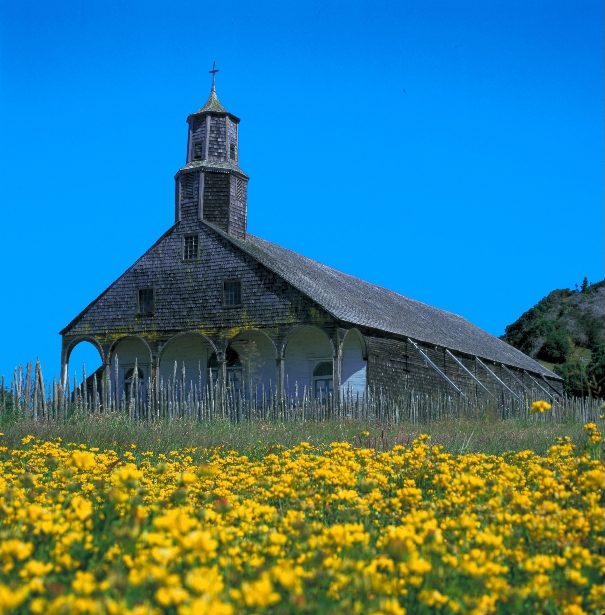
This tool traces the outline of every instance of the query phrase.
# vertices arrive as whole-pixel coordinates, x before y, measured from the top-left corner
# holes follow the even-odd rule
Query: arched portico
[[[364,352],[365,346],[365,341],[362,335],[357,329],[350,329],[347,332],[342,343],[341,352],[341,389],[345,395],[349,393],[355,395],[364,393],[367,385],[367,352]]]
[[[69,373],[78,372],[82,367],[82,372],[78,378],[80,382],[85,378],[89,377],[100,368],[103,364],[105,354],[101,345],[93,336],[79,336],[64,343],[62,350],[62,371],[61,375],[64,385]],[[96,384],[100,385],[102,377],[99,373]]]
[[[127,336],[115,342],[111,347],[109,351],[110,376],[112,384],[116,391],[119,399],[126,395],[135,380],[139,381],[141,398],[146,399],[146,389],[148,380],[152,374],[152,351],[145,340],[136,336]],[[138,368],[138,373],[134,371],[135,364]]]
[[[262,331],[249,329],[241,332],[229,342],[229,347],[235,351],[240,358],[242,384],[247,394],[261,395],[263,388],[267,396],[270,390],[275,388],[277,379],[276,370],[276,349],[272,340]]]
[[[92,336],[79,336],[63,342],[61,362],[65,366],[69,363],[72,352],[77,346],[83,343],[87,343],[93,346],[98,352],[102,363],[104,361],[105,355],[103,348],[96,338]]]
[[[195,332],[186,332],[177,335],[170,339],[162,348],[159,358],[159,380],[167,383],[169,378],[173,381],[175,361],[177,366],[176,379],[181,382],[183,365],[185,369],[185,381],[187,391],[193,385],[203,392],[209,383],[208,374],[208,362],[211,356],[216,350],[214,344],[202,334]]]
[[[318,327],[307,325],[296,328],[284,341],[284,390],[289,395],[294,395],[297,385],[299,397],[305,389],[313,396],[322,395],[333,388],[334,374],[334,347],[328,335]],[[331,378],[327,368],[326,363],[332,365],[332,373]]]

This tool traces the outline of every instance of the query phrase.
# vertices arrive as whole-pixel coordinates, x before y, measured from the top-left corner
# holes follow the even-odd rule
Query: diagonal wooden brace
[[[553,397],[561,397],[561,395],[557,389],[542,375],[541,374],[541,378],[555,393]]]
[[[430,366],[453,388],[463,397],[466,398],[466,395],[445,375],[432,361],[427,354],[422,351],[415,342],[408,338],[407,339],[421,355]]]
[[[526,375],[547,395],[552,399],[555,397],[548,391],[548,390],[541,386],[541,385],[537,380],[533,378],[529,372],[526,371],[528,370],[523,370]]]
[[[521,397],[519,396],[502,381],[492,370],[477,357],[475,357],[476,361],[498,382],[507,390],[508,390],[515,399],[521,403],[522,401]]]
[[[450,349],[446,349],[446,353],[482,388],[492,397],[495,398],[491,391],[469,370],[465,367],[463,363],[448,350]]]
[[[520,384],[523,389],[528,392],[531,393],[531,389],[524,383],[510,370],[505,365],[501,363],[501,365],[508,374],[519,384]]]

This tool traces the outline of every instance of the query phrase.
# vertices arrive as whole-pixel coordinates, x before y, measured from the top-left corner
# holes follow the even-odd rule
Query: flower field
[[[601,615],[604,610],[605,529],[603,443],[595,424],[588,424],[589,444],[581,451],[562,438],[543,457],[528,451],[497,455],[445,453],[425,436],[385,452],[339,443],[320,449],[304,443],[287,450],[279,446],[251,449],[247,455],[223,449],[185,448],[166,455],[135,449],[123,453],[25,437],[19,449],[0,448],[0,613],[75,613],[213,615],[272,613],[408,615],[474,613]]]

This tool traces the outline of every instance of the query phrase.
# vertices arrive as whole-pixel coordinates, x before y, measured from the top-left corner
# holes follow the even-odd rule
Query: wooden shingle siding
[[[247,181],[241,178],[232,175],[230,183],[229,233],[240,239],[245,239],[247,210]]]
[[[227,155],[227,144],[225,120],[224,117],[214,116],[210,116],[210,130],[208,142],[208,156],[214,158],[222,160],[226,159]]]
[[[236,248],[206,224],[193,220],[177,224],[106,291],[68,330],[71,336],[89,333],[103,339],[119,334],[130,333],[145,336],[153,329],[153,335],[168,338],[179,331],[196,330],[219,334],[222,329],[253,325],[261,328],[270,327],[272,331],[289,330],[298,319],[305,319],[311,312],[320,323],[333,322],[332,318],[307,298],[252,258]],[[226,277],[242,279],[243,308],[224,309],[222,305],[223,281]],[[136,312],[136,299],[138,288],[155,288],[155,311],[153,316],[138,316]],[[200,258],[195,262],[181,261],[183,234],[199,232]],[[294,305],[299,310],[294,315]]]
[[[230,175],[225,173],[205,173],[204,178],[204,193],[203,197],[204,209],[204,219],[210,223],[217,226],[228,233],[229,228],[230,181]]]

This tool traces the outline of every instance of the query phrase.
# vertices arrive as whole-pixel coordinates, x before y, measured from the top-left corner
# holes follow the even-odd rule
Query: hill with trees
[[[563,378],[565,393],[581,396],[605,397],[605,280],[592,284],[585,278],[579,287],[554,290],[521,316],[517,321],[507,326],[501,339],[537,360]]]

